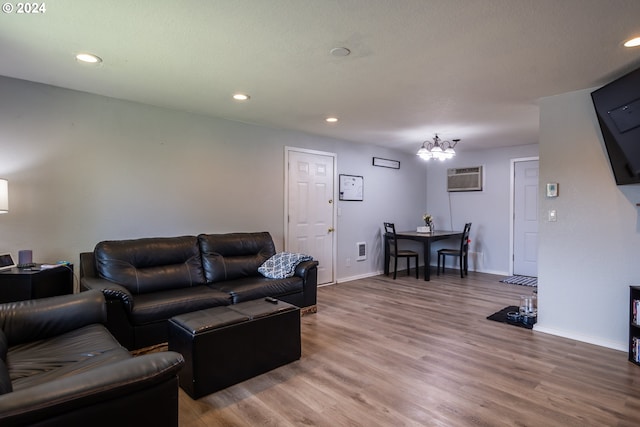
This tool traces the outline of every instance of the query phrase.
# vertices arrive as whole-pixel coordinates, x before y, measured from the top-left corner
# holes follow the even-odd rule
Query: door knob
[[[336,230],[332,227],[329,227],[328,230],[329,233],[333,232]]]

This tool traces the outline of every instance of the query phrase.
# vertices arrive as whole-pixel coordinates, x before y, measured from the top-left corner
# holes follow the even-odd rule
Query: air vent
[[[356,261],[361,261],[366,260],[366,242],[358,242],[357,245],[357,254]]]
[[[470,191],[482,191],[483,174],[482,173],[483,169],[481,165],[476,167],[460,168],[452,168],[447,170],[447,191],[451,192]]]

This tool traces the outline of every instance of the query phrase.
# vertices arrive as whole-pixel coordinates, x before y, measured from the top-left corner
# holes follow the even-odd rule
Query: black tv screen
[[[616,182],[619,185],[640,183],[640,68],[590,93],[592,99]]]

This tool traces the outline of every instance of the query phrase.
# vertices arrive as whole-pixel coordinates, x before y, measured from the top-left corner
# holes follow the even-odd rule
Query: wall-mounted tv
[[[640,183],[640,69],[637,69],[591,93],[591,95],[609,158],[616,182],[619,185]]]

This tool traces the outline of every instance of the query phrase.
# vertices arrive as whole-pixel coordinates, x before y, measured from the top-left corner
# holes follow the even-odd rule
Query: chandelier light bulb
[[[432,155],[423,144],[423,146],[418,150],[417,154],[421,159],[426,160],[430,159],[432,156]]]

